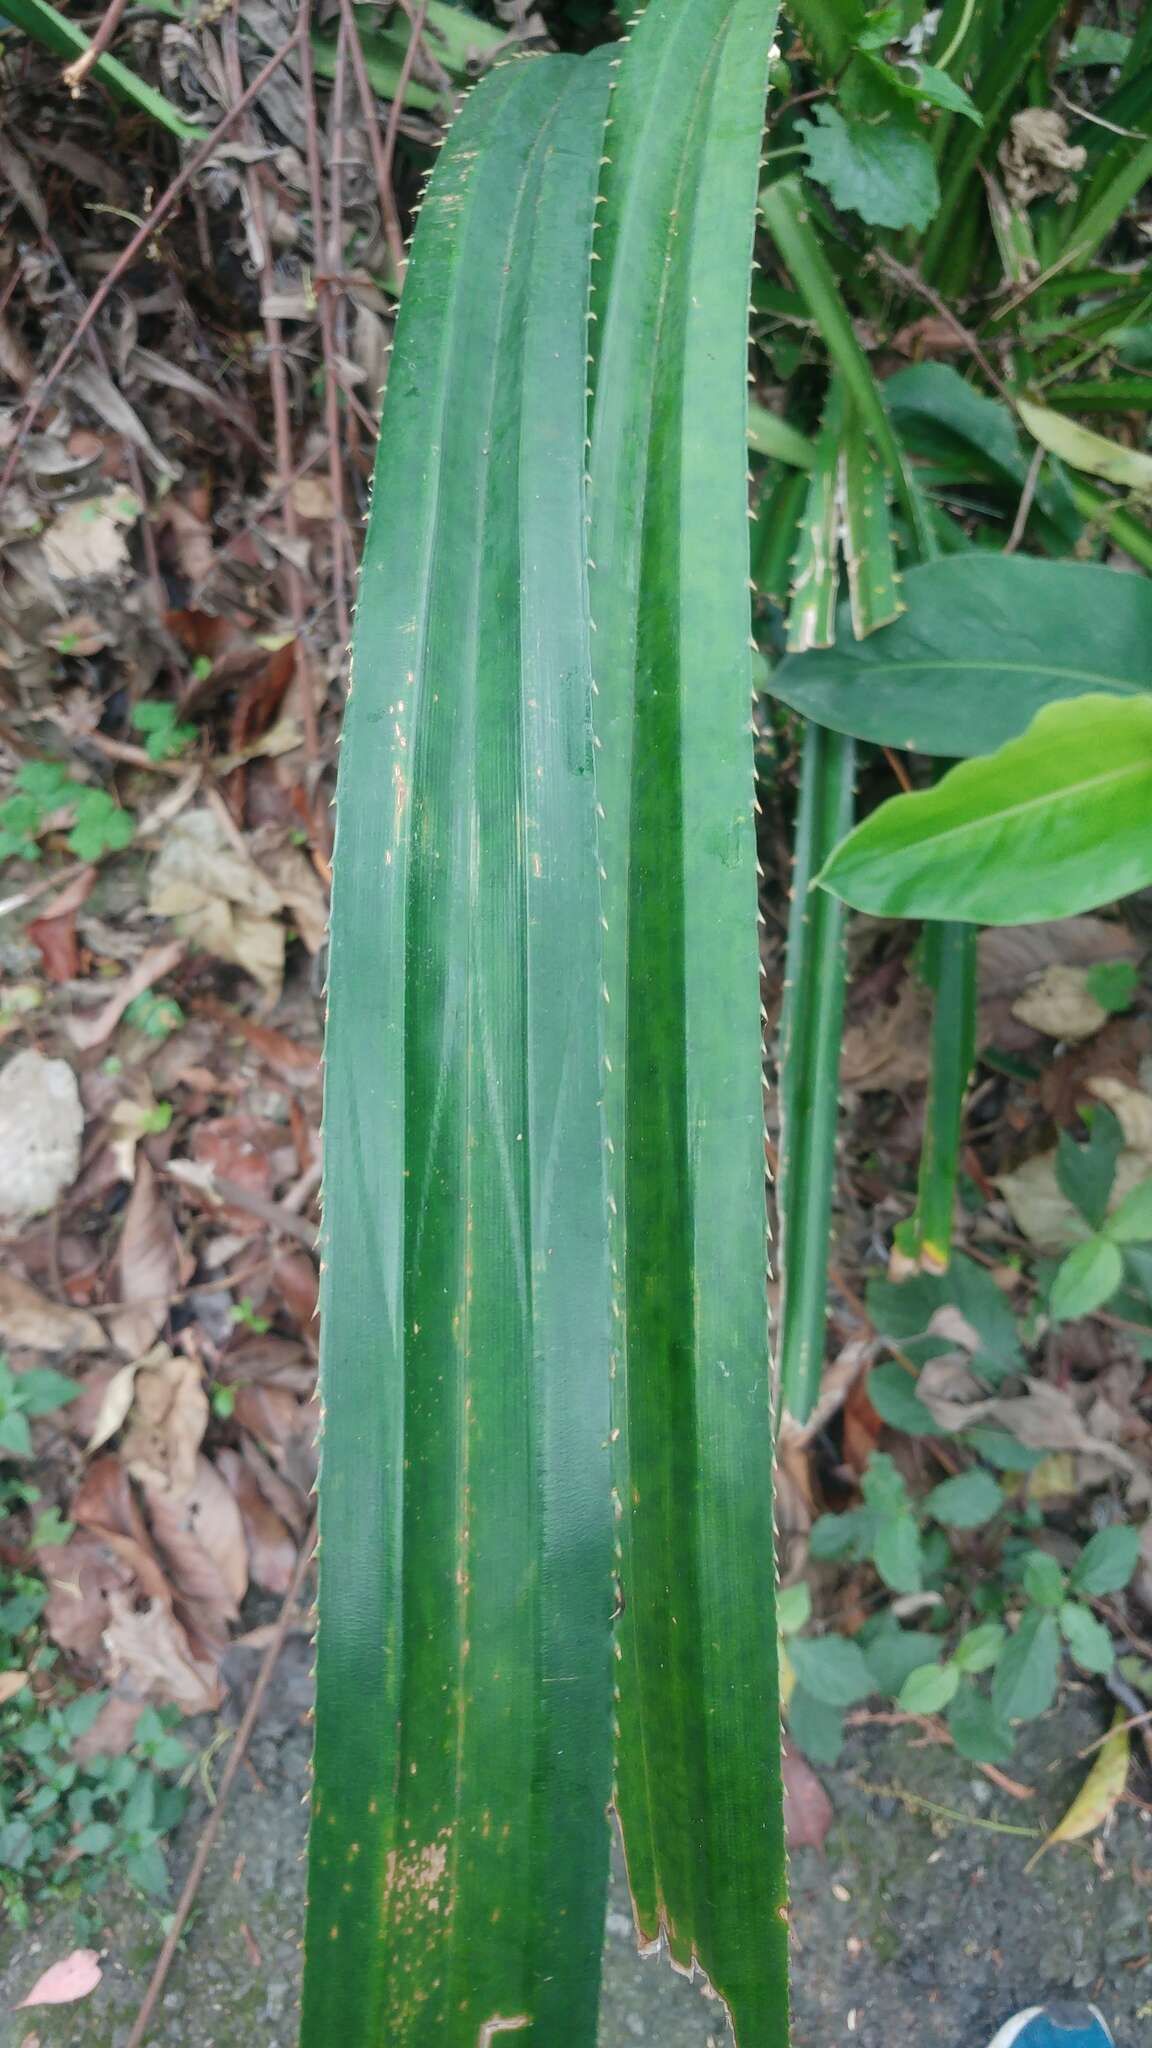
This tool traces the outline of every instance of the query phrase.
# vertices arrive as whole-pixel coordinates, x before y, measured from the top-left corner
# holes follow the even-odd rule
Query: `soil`
[[[1152,2012],[1152,1841],[1148,1811],[1125,1804],[1100,1843],[1054,1848],[1027,1874],[1036,1839],[999,1829],[1050,1828],[1066,1808],[1087,1767],[1076,1756],[1105,1726],[1098,1704],[1086,1690],[1025,1731],[1012,1772],[1035,1792],[1028,1802],[1009,1797],[948,1749],[921,1746],[906,1727],[856,1729],[838,1769],[823,1774],[836,1812],[826,1845],[793,1855],[795,2048],[981,2048],[1011,2011],[1051,1995],[1091,1997],[1109,2014],[1120,2048],[1147,2040]],[[298,1637],[288,1644],[249,1755],[233,1790],[185,1941],[173,1967],[150,2041],[171,2048],[294,2048],[309,1749],[310,1648]],[[0,2048],[123,2048],[162,1934],[159,1918],[117,1888],[101,1896],[106,1969],[99,1990],[84,2004],[14,2014],[11,2009],[44,1967],[75,1945],[69,1913],[56,1913],[25,1935],[0,1934]],[[731,2048],[718,2007],[660,1961],[636,1956],[625,1888],[617,1870],[607,1917],[600,2048]],[[200,1796],[174,1844],[174,1885],[181,1883],[207,1809]],[[237,1650],[232,1657],[234,1716],[254,1675],[255,1656]],[[928,1812],[918,1801],[952,1810],[954,1820]]]

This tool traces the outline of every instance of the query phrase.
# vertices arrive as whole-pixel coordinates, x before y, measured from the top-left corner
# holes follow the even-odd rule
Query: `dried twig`
[[[885,250],[876,249],[875,260],[887,275],[927,302],[973,357],[994,389],[1008,403],[1012,402],[1008,388],[990,361],[976,335],[962,323],[947,302],[916,272],[902,264]]]
[[[11,483],[21,449],[50,392],[75,355],[107,300],[191,183],[210,160],[221,139],[231,130],[286,59],[298,48],[305,32],[305,18],[302,12],[290,37],[254,76],[242,94],[156,202],[136,232],[118,254],[85,309],[72,334],[29,399],[0,478],[0,493]]]
[[[425,24],[428,8],[428,0],[420,0],[411,18],[411,32],[402,63],[394,98],[391,105],[384,137],[382,174],[391,193],[395,153],[405,96],[411,79]],[[406,257],[402,251],[397,284],[402,288],[406,266]]]
[[[77,98],[90,71],[109,47],[128,4],[128,0],[110,0],[110,3],[90,44],[75,60],[64,69],[62,76],[73,98]]]
[[[342,26],[346,30],[363,123],[372,157],[382,222],[392,264],[398,284],[403,277],[405,262],[403,231],[391,180],[391,164],[385,153],[378,121],[375,95],[369,79],[352,0],[340,0]]]
[[[267,1647],[246,1709],[237,1730],[219,1785],[216,1802],[206,1820],[195,1855],[125,2048],[142,2048],[213,1847],[233,1781],[244,1758],[268,1686],[280,1654],[315,1545],[316,1525],[314,1517],[300,1550],[291,1581]]]
[[[306,156],[312,223],[320,329],[326,430],[328,435],[328,475],[332,505],[331,518],[333,595],[337,632],[342,646],[348,642],[349,626],[344,550],[343,473],[334,335],[334,280],[344,264],[342,245],[336,238],[335,207],[333,211],[333,242],[327,239],[311,45],[307,37],[301,47],[301,66],[306,134]],[[333,88],[334,125],[336,132],[332,148],[334,192],[339,196],[339,137],[345,78],[346,31],[341,23]]]

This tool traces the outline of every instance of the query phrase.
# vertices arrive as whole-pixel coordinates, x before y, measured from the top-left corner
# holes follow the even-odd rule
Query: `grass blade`
[[[596,359],[591,511],[606,972],[606,1085],[617,1319],[614,1387],[622,1583],[616,1795],[639,1934],[665,1938],[675,1963],[700,1965],[729,2009],[740,2048],[784,2048],[787,2008],[765,1294],[763,1138],[758,1007],[748,587],[746,316],[761,133],[774,9],[758,0],[651,0],[626,49],[613,98],[593,304]]]
[[[499,70],[472,95],[443,152],[421,216],[392,364],[357,622],[355,676],[342,752],[327,1061],[321,1617],[303,2048],[473,2048],[509,2027],[546,2048],[588,2048],[594,2037],[606,1867],[611,1741],[611,1521],[607,1360],[610,1317],[599,1106],[599,968],[583,526],[584,305],[607,73],[602,63],[552,58]]]
[[[819,1389],[825,1350],[828,1252],[835,1174],[835,1150],[839,1105],[839,1070],[845,993],[844,904],[811,885],[832,851],[852,826],[855,743],[811,722],[805,726],[796,830],[779,1058],[781,1131],[777,1194],[781,1294],[777,1359],[781,1404],[801,1423],[809,1416]]]
[[[106,54],[96,58],[91,74],[121,99],[137,107],[183,142],[202,142],[209,131],[185,120],[165,97],[115,57]],[[3,16],[57,56],[73,60],[91,47],[91,37],[45,0],[5,0]]]
[[[815,467],[811,472],[793,565],[786,645],[790,654],[835,643],[837,606],[840,584],[840,479],[841,445],[845,407],[839,386],[834,379],[826,401]]]

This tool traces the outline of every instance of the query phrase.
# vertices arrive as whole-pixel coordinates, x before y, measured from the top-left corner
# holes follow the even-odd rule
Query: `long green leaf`
[[[932,790],[892,799],[875,812],[838,847],[818,880],[856,907],[881,915],[955,919],[1001,925],[1065,917],[1115,899],[1152,883],[1152,699],[1091,695],[1046,707],[1023,735],[991,755],[958,764]]]
[[[746,317],[759,150],[774,9],[762,0],[651,0],[626,47],[613,100],[593,301],[592,580],[605,929],[606,1082],[617,1318],[614,1377],[621,1590],[617,1792],[637,1928],[683,1967],[698,1963],[727,2005],[740,2048],[784,2048],[787,2011],[764,1262],[764,1180],[749,704]]]
[[[777,1194],[781,1291],[777,1361],[781,1403],[798,1422],[806,1420],[815,1402],[823,1368],[827,1319],[828,1248],[835,1180],[835,1146],[839,1108],[839,1073],[845,994],[845,911],[839,899],[813,886],[814,879],[852,822],[855,757],[854,742],[810,722],[805,731],[794,852],[779,1066],[781,1136]]]
[[[341,765],[327,1058],[321,1614],[303,2048],[475,2048],[510,2030],[541,2048],[588,2048],[594,2037],[606,1867],[611,1747],[611,1526],[608,1398],[609,1298],[598,1046],[599,962],[584,531],[585,296],[607,74],[602,62],[555,58],[504,67],[469,99],[431,182],[410,264],[383,422]]]
[[[1088,564],[1054,563],[1022,556],[971,554],[929,563],[909,571],[903,589],[909,610],[891,626],[867,640],[856,640],[846,607],[840,614],[836,647],[786,659],[773,673],[772,691],[805,715],[861,739],[941,757],[987,753],[1024,730],[1039,709],[1056,701],[1101,691],[1146,699],[1152,684],[1147,652],[1152,640],[1152,583],[1140,577]]]

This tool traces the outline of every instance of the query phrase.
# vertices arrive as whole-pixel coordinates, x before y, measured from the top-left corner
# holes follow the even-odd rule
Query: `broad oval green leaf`
[[[991,1701],[994,1712],[1002,1721],[1031,1720],[1047,1710],[1055,1696],[1059,1669],[1060,1641],[1058,1622],[1053,1612],[1033,1608],[1027,1612],[1001,1653],[992,1681]]]
[[[383,419],[341,760],[327,1044],[320,1633],[303,2048],[471,2048],[509,2028],[547,2048],[587,2048],[595,2036],[611,1763],[610,1316],[597,1024],[600,974],[584,529],[585,301],[607,75],[603,62],[550,58],[500,69],[468,101],[434,173],[409,267]]]
[[[789,1656],[798,1680],[813,1697],[830,1706],[846,1708],[860,1702],[875,1690],[875,1680],[863,1652],[855,1642],[836,1634],[820,1638],[796,1638],[789,1642]]]
[[[1006,743],[995,755],[960,763],[931,790],[889,800],[841,842],[817,880],[858,909],[881,915],[965,920],[997,926],[1067,917],[1138,890],[1152,882],[1152,696],[1126,699],[1090,695],[1042,711],[1024,736]]]
[[[1072,1585],[1076,1591],[1089,1596],[1096,1596],[1121,1590],[1128,1584],[1140,1555],[1141,1533],[1140,1528],[1127,1524],[1117,1524],[1097,1532],[1085,1547],[1072,1574]]]
[[[956,1695],[960,1683],[961,1671],[953,1664],[931,1663],[915,1668],[903,1683],[898,1696],[898,1704],[902,1710],[915,1714],[933,1714],[942,1710]]]
[[[995,1516],[1004,1505],[1004,1496],[1000,1486],[992,1474],[980,1468],[973,1468],[941,1483],[928,1494],[924,1509],[933,1519],[949,1527],[964,1529],[972,1529],[982,1526]]]
[[[1048,1301],[1049,1314],[1054,1322],[1071,1321],[1090,1314],[1102,1306],[1115,1292],[1123,1279],[1123,1259],[1118,1247],[1103,1236],[1096,1236],[1073,1249],[1062,1262],[1053,1280]]]
[[[838,616],[836,645],[785,658],[769,679],[772,693],[817,722],[867,741],[937,756],[958,757],[987,754],[1022,732],[1046,705],[1100,691],[1146,699],[1152,690],[1152,580],[1094,565],[975,553],[941,559],[910,570],[902,587],[908,610],[896,621],[868,639],[856,640],[846,606]]]
[[[1115,1647],[1108,1630],[1088,1608],[1076,1602],[1065,1602],[1060,1611],[1060,1628],[1073,1658],[1081,1670],[1100,1676],[1112,1670],[1115,1661]]]

